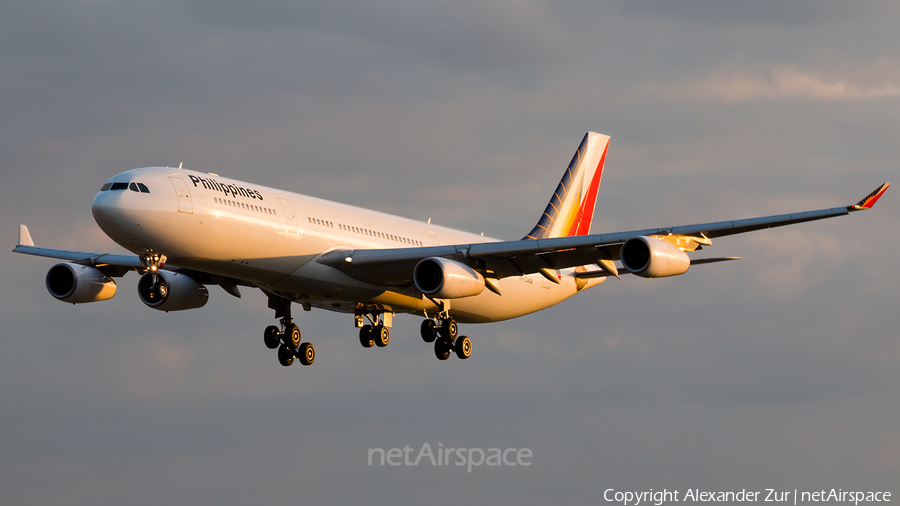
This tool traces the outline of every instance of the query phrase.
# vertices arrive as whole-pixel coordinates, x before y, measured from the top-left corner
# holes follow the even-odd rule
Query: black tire
[[[313,345],[309,343],[302,343],[297,351],[299,351],[298,356],[300,363],[305,366],[311,365],[315,359],[315,351]]]
[[[264,333],[264,340],[266,347],[270,349],[275,349],[279,347],[280,341],[280,333],[278,327],[274,326],[268,326]]]
[[[471,356],[472,348],[471,340],[466,336],[460,336],[456,341],[454,346],[455,352],[458,358],[462,359],[466,359]]]
[[[279,363],[283,366],[291,366],[294,360],[294,353],[287,343],[281,345],[278,349],[278,357]]]
[[[370,348],[375,345],[375,340],[373,336],[373,327],[369,325],[366,325],[360,328],[359,337],[361,345],[365,348]]]
[[[425,342],[429,343],[434,342],[437,336],[437,327],[435,321],[430,319],[425,319],[422,323],[420,330],[421,336]]]
[[[374,339],[374,343],[379,347],[385,347],[389,344],[390,340],[390,329],[382,325],[377,326],[373,327],[372,335]]]
[[[448,318],[442,322],[440,330],[441,336],[448,340],[448,341],[453,342],[457,338],[458,332],[458,326],[454,319]]]
[[[436,357],[440,360],[446,360],[450,357],[452,349],[452,344],[446,340],[442,338],[435,340],[434,344],[434,348]]]
[[[293,324],[289,324],[285,330],[285,341],[294,351],[298,348],[301,342],[301,334],[298,326]]]

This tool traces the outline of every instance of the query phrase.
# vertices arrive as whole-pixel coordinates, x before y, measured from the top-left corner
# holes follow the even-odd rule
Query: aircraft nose
[[[95,217],[99,214],[105,213],[108,208],[108,200],[107,195],[110,193],[101,191],[96,194],[92,202],[92,213]]]
[[[113,226],[119,216],[121,209],[119,202],[123,193],[120,191],[115,192],[111,191],[100,191],[94,198],[92,202],[92,214],[95,220],[102,229],[106,230]]]

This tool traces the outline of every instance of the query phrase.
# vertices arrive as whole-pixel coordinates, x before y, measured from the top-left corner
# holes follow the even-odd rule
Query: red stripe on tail
[[[602,155],[584,200],[581,204],[578,214],[569,231],[567,236],[586,235],[590,233],[590,231],[597,195],[601,181],[605,163],[605,159],[608,148],[608,143]]]

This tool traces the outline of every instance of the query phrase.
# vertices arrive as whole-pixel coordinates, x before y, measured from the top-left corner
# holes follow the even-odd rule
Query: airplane
[[[116,295],[116,279],[131,271],[139,272],[138,297],[146,306],[166,312],[200,308],[207,303],[209,285],[217,285],[230,295],[240,298],[240,287],[261,289],[280,324],[267,326],[262,337],[267,348],[276,349],[280,365],[290,366],[296,357],[304,366],[315,362],[315,348],[302,337],[292,317],[292,304],[353,315],[362,347],[388,346],[394,314],[403,313],[422,316],[421,337],[433,346],[437,359],[446,360],[454,353],[462,360],[472,355],[472,339],[459,333],[458,324],[493,322],[519,317],[554,305],[613,277],[630,274],[646,279],[683,275],[691,266],[740,259],[736,257],[691,258],[688,254],[710,246],[714,238],[845,215],[872,207],[891,184],[885,183],[855,205],[765,217],[599,234],[590,232],[610,136],[587,132],[536,225],[520,240],[501,240],[423,222],[183,168],[153,167],[125,171],[108,180],[92,200],[92,214],[97,224],[111,239],[133,254],[114,254],[37,248],[26,225],[21,225],[15,252],[63,260],[48,270],[45,287],[55,299],[75,304],[107,300]]]

